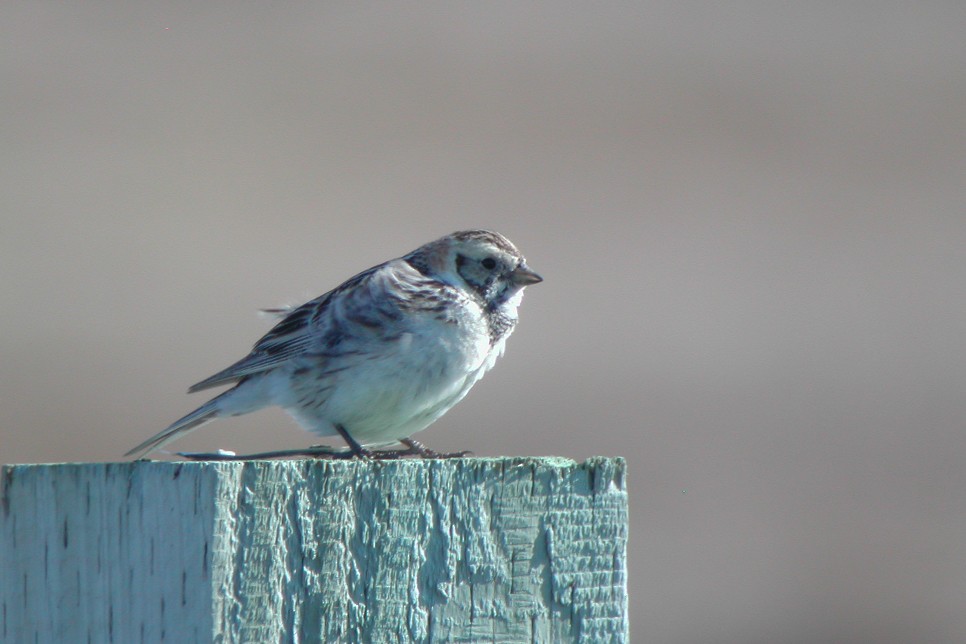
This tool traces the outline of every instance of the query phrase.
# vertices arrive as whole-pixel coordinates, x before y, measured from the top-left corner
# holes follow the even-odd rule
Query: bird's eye
[[[481,265],[487,270],[491,270],[495,268],[497,263],[495,259],[491,257],[486,257],[481,261]]]

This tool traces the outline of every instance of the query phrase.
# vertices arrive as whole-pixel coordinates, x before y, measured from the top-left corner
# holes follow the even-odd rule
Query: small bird
[[[290,414],[304,429],[320,436],[341,436],[350,448],[345,457],[373,455],[366,447],[401,443],[420,456],[439,456],[409,437],[430,425],[460,401],[505,351],[505,344],[516,324],[524,287],[543,281],[512,243],[499,233],[483,230],[459,231],[424,245],[406,255],[363,271],[329,292],[296,308],[281,311],[282,318],[241,360],[190,387],[189,393],[228,384],[235,385],[131,450],[125,456],[148,453],[217,418],[242,415],[276,404]]]

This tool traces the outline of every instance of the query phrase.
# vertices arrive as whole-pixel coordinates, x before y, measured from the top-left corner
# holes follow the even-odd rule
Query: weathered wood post
[[[627,508],[623,459],[594,458],[582,464],[551,458],[462,459],[353,462],[326,461],[158,462],[6,466],[3,471],[0,546],[0,642],[285,642],[568,642],[622,642],[628,639],[626,570]]]

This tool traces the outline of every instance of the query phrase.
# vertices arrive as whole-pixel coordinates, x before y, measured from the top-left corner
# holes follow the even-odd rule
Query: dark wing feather
[[[314,342],[318,342],[318,333],[324,333],[325,329],[321,328],[320,321],[325,315],[333,296],[338,293],[358,286],[369,279],[377,271],[387,265],[381,264],[356,275],[334,289],[292,310],[255,344],[251,352],[245,357],[223,370],[191,386],[188,391],[191,393],[205,389],[235,382],[245,377],[268,371],[289,359],[303,353]]]

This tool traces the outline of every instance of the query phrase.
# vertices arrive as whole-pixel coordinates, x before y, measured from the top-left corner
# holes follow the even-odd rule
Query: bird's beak
[[[511,274],[513,283],[521,286],[525,286],[541,282],[543,279],[540,275],[530,269],[525,263],[521,263]]]

